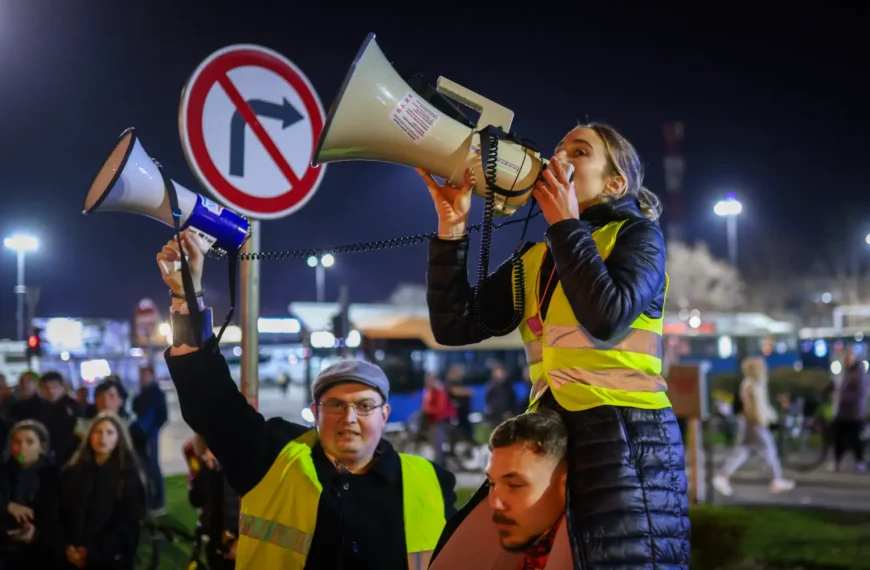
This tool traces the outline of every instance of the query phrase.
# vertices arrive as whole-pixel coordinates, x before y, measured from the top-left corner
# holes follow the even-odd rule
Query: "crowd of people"
[[[156,443],[159,430],[167,419],[165,396],[155,380],[153,370],[147,366],[140,371],[140,390],[132,402],[132,416],[127,410],[128,394],[119,378],[109,376],[94,388],[94,402],[89,402],[87,390],[78,390],[74,397],[60,372],[49,371],[40,376],[33,372],[23,373],[13,391],[0,377],[0,428],[5,443],[0,471],[0,522],[5,532],[0,533],[0,568],[89,568],[132,568],[139,539],[141,522],[147,517],[163,511],[163,480],[159,468]]]
[[[149,514],[148,509],[159,512],[162,507],[162,474],[151,469],[156,449],[150,447],[155,438],[152,434],[166,421],[165,397],[154,381],[153,370],[147,367],[142,370],[142,388],[133,401],[133,418],[126,411],[127,392],[118,377],[109,377],[95,387],[93,403],[88,401],[87,391],[80,391],[73,397],[62,375],[56,372],[22,374],[14,390],[7,387],[4,377],[0,408],[0,428],[4,433],[3,463],[0,467],[0,519],[4,532],[0,533],[0,568],[132,568],[142,522]]]

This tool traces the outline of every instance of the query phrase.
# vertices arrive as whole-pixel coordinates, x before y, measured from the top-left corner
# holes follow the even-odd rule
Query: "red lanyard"
[[[543,262],[539,268],[539,269],[535,284],[536,296],[538,304],[536,313],[527,320],[527,324],[532,332],[538,337],[541,337],[543,333],[543,324],[540,314],[543,301],[546,297],[556,271],[555,259],[554,261],[553,266],[544,290],[543,295],[538,296],[537,293],[539,288],[541,273],[542,268],[543,270]],[[546,252],[544,258],[546,260]]]

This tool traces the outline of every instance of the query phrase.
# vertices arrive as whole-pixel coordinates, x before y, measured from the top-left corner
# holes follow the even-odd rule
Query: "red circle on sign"
[[[251,66],[268,70],[286,80],[299,96],[305,107],[311,127],[312,149],[316,147],[324,122],[323,110],[309,82],[293,64],[277,55],[256,46],[241,46],[216,53],[202,64],[190,80],[184,98],[181,121],[186,135],[191,166],[200,173],[203,183],[232,205],[244,210],[252,216],[277,217],[291,213],[303,205],[312,196],[325,169],[312,167],[308,161],[305,173],[294,180],[295,175],[271,139],[261,142],[288,179],[291,188],[279,195],[268,198],[252,196],[240,190],[226,179],[216,167],[206,148],[203,130],[203,119],[205,100],[215,84],[220,84],[240,114],[244,114],[238,101],[240,95],[227,92],[228,72],[236,68]]]

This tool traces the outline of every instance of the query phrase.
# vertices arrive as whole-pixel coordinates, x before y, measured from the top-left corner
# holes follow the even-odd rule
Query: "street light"
[[[334,256],[330,254],[324,254],[319,258],[316,256],[312,256],[308,257],[307,262],[308,266],[316,269],[316,288],[317,302],[324,302],[325,298],[325,269],[334,265],[335,261]]]
[[[868,234],[865,238],[865,240],[868,245],[870,245],[870,234]]]
[[[37,250],[39,245],[38,239],[30,235],[18,233],[4,239],[4,246],[9,249],[15,251],[17,255],[17,284],[14,290],[17,296],[17,311],[16,315],[18,328],[17,332],[19,340],[25,340],[25,328],[26,302],[27,290],[24,283],[25,275],[25,259],[26,253]]]
[[[734,267],[737,268],[737,220],[739,215],[742,211],[742,204],[738,201],[733,193],[729,193],[725,200],[721,200],[714,205],[714,213],[719,216],[726,218],[726,222],[729,260]]]

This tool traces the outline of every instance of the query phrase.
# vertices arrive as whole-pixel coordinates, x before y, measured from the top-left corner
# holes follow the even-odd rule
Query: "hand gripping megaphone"
[[[172,197],[166,185],[170,184],[174,187],[177,200],[177,221],[180,229],[188,229],[197,235],[219,256],[240,250],[251,233],[251,226],[247,218],[185,188],[176,182],[165,178],[161,168],[147,153],[138,139],[133,127],[125,130],[94,178],[83,204],[83,214],[107,211],[136,213],[150,218],[174,228]]]
[[[471,168],[475,181],[474,193],[480,196],[494,195],[493,212],[508,216],[527,203],[535,182],[547,163],[531,143],[518,139],[509,133],[514,112],[443,77],[437,80],[437,93],[469,107],[481,113],[476,126],[458,113],[445,113],[413,89],[385,57],[375,40],[375,34],[369,34],[356,56],[331,107],[312,159],[313,165],[344,161],[380,161],[421,168],[456,185],[462,184],[465,171]]]

